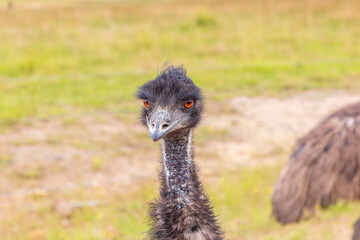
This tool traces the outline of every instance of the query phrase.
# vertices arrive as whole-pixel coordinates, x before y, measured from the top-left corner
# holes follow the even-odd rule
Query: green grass
[[[175,64],[184,64],[188,69],[188,73],[205,92],[208,99],[223,100],[240,95],[278,95],[311,89],[348,88],[358,88],[360,68],[360,35],[358,28],[360,18],[355,10],[360,6],[357,1],[338,2],[320,0],[305,4],[282,0],[269,6],[261,1],[249,4],[245,1],[207,1],[203,2],[189,1],[154,1],[93,3],[84,4],[74,0],[53,5],[48,1],[42,1],[33,8],[30,2],[19,1],[12,11],[1,10],[0,21],[0,95],[0,114],[1,124],[11,124],[27,118],[45,118],[77,112],[104,110],[120,115],[137,111],[133,98],[137,86],[155,77],[164,62],[169,61]]]

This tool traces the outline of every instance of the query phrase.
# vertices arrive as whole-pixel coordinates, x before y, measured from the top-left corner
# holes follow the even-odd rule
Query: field
[[[329,113],[345,104],[359,100],[360,86],[360,2],[356,0],[345,1],[323,0],[308,1],[270,0],[263,1],[227,0],[151,0],[87,1],[13,0],[12,7],[7,7],[8,1],[0,0],[0,238],[6,240],[41,240],[142,239],[147,229],[147,203],[156,197],[158,186],[156,171],[160,154],[159,145],[151,141],[145,128],[140,125],[137,115],[142,104],[133,98],[137,87],[156,76],[164,67],[164,63],[182,64],[187,68],[189,76],[202,88],[206,98],[206,115],[195,136],[197,160],[205,187],[229,239],[350,240],[353,222],[360,216],[360,203],[341,202],[327,210],[317,209],[316,216],[299,224],[281,226],[272,219],[270,201],[274,184],[297,139]]]

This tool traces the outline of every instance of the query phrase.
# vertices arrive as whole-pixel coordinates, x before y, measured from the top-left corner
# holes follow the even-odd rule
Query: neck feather
[[[210,203],[207,198],[198,177],[196,164],[193,162],[192,141],[192,130],[185,130],[162,139],[163,169],[161,173],[161,190],[160,197],[156,204],[152,205],[150,209],[150,215],[153,221],[153,227],[149,233],[149,239],[166,240],[196,240],[200,239],[215,240],[222,240],[222,232],[217,222],[211,207]]]
[[[193,173],[192,168],[192,129],[185,132],[174,137],[167,138],[162,140],[162,146],[164,177],[166,186],[165,187],[170,201],[175,204],[180,208],[189,201],[188,197],[191,186],[189,186],[192,182]]]

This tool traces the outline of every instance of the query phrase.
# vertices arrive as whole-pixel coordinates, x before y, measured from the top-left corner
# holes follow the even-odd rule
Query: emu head
[[[200,122],[203,105],[201,91],[186,74],[186,70],[182,67],[178,67],[170,66],[159,74],[155,79],[148,82],[139,88],[137,95],[137,98],[143,100],[144,106],[142,110],[141,119],[142,124],[148,127],[149,133],[153,141],[156,141],[166,136],[183,131],[187,129],[193,128]]]

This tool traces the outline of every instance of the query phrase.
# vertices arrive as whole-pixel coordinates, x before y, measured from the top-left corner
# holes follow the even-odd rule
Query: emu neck
[[[215,240],[222,240],[222,232],[216,220],[210,204],[198,178],[196,165],[193,161],[192,146],[192,130],[186,130],[166,137],[162,140],[163,168],[160,175],[161,181],[161,190],[160,197],[156,204],[152,205],[150,215],[153,220],[153,227],[150,233],[150,239],[155,240],[196,240],[200,239]]]
[[[189,201],[189,190],[192,188],[188,185],[191,184],[192,176],[192,131],[188,130],[180,134],[173,136],[165,138],[162,142],[162,146],[164,175],[165,182],[164,183],[163,189],[166,188],[169,199],[173,204],[177,204],[180,208]]]

